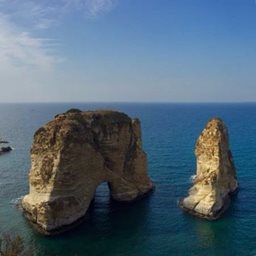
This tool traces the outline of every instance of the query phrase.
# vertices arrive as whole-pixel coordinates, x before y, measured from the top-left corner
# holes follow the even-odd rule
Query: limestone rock
[[[75,223],[84,216],[94,196],[97,186],[106,181],[109,187],[112,198],[118,201],[129,202],[139,198],[151,190],[154,186],[147,174],[147,162],[146,155],[142,148],[140,123],[138,119],[132,119],[123,113],[111,111],[93,111],[85,112],[75,109],[56,116],[54,120],[45,125],[35,133],[31,153],[32,165],[29,176],[30,192],[23,199],[22,204],[25,214],[35,225],[40,231],[46,234],[52,234],[63,231],[64,227]]]
[[[217,219],[227,208],[229,204],[230,195],[237,190],[238,186],[235,167],[233,161],[231,152],[229,148],[229,143],[228,132],[222,120],[215,118],[210,120],[198,139],[196,145],[195,153],[197,160],[197,167],[196,176],[193,182],[194,183],[192,187],[189,191],[189,196],[180,201],[180,206],[185,210],[200,217],[211,219]]]

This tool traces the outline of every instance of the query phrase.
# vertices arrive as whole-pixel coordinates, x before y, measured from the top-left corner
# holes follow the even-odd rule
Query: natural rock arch
[[[73,109],[63,114],[57,115],[54,120],[38,130],[35,134],[31,152],[32,165],[29,176],[30,189],[29,194],[24,197],[22,203],[25,214],[36,226],[42,233],[51,234],[62,231],[64,227],[75,223],[84,216],[94,196],[97,187],[104,181],[108,182],[112,199],[119,201],[129,202],[139,198],[151,190],[153,185],[147,174],[147,162],[146,155],[142,148],[140,123],[138,119],[132,119],[123,113],[111,111],[95,111],[83,112],[79,110]]]

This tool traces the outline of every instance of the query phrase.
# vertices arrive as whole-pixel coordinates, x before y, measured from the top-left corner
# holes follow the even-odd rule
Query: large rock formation
[[[193,186],[189,191],[189,196],[180,201],[180,206],[185,210],[200,217],[211,219],[217,219],[227,208],[229,204],[229,198],[230,194],[236,191],[238,187],[235,168],[233,163],[231,151],[229,149],[229,145],[228,132],[222,120],[215,118],[210,120],[198,139],[196,145],[195,153],[197,160],[197,168],[196,175]]]
[[[151,190],[153,185],[147,174],[147,160],[141,144],[141,132],[139,120],[130,118],[125,114],[119,112],[107,111],[83,112],[73,109],[65,113],[58,115],[51,121],[35,133],[31,153],[32,165],[29,176],[30,189],[29,194],[24,197],[22,204],[25,214],[36,226],[42,232],[46,234],[52,234],[63,231],[67,225],[74,224],[84,216],[94,196],[97,187],[104,181],[108,182],[111,195],[114,200],[125,202],[129,202],[139,198]]]

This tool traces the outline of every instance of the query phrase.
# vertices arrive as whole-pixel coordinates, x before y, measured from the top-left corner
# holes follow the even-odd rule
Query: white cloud
[[[10,21],[6,15],[0,13],[0,62],[1,66],[16,67],[27,67],[30,69],[36,69],[51,70],[54,65],[59,61],[58,57],[54,55],[53,51],[54,47],[54,40],[44,39],[38,38],[33,36],[28,32],[22,30],[16,25]]]
[[[78,2],[78,6],[88,14],[94,17],[98,15],[104,14],[112,10],[115,5],[116,5],[116,1],[114,0],[75,0],[73,1]]]
[[[14,1],[6,0],[2,0],[0,3],[1,12],[8,16],[8,17],[13,23],[18,24],[23,27],[30,30],[39,29],[44,29],[48,28],[57,21],[58,17],[58,11],[57,7],[50,2],[50,5],[47,5],[45,0],[40,1],[26,0],[12,0]],[[62,1],[60,0],[59,3]]]
[[[118,0],[61,0],[55,1],[39,0],[0,0],[0,9],[2,13],[8,14],[10,19],[14,22],[30,27],[30,29],[46,29],[55,24],[59,23],[64,15],[67,15],[74,12],[79,12],[84,15],[88,18],[92,17],[96,17],[104,14],[112,10],[116,4]]]
[[[0,63],[3,64],[26,66],[34,67],[40,67],[46,69],[51,69],[59,60],[53,52],[54,48],[54,40],[44,39],[35,37],[34,35],[37,30],[47,29],[52,26],[61,23],[62,16],[75,12],[79,12],[84,14],[88,17],[95,17],[109,12],[114,6],[117,0],[60,0],[56,1],[40,0],[0,0]]]
[[[32,95],[33,100],[39,100],[46,86],[50,92],[55,84],[61,84],[59,70],[57,64],[62,61],[66,57],[61,57],[57,54],[58,50],[59,42],[54,39],[47,36],[47,30],[53,26],[60,26],[65,15],[80,14],[86,18],[97,17],[110,11],[114,6],[117,0],[0,0],[0,97],[0,101],[16,100],[20,102],[31,97],[27,95]],[[59,94],[58,90],[55,95]],[[43,37],[37,35],[44,35]]]

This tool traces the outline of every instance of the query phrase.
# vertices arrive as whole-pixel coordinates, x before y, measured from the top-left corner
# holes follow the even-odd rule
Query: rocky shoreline
[[[179,207],[186,212],[197,217],[208,220],[212,221],[213,220],[218,220],[228,209],[231,203],[231,197],[233,197],[237,194],[239,189],[237,188],[234,192],[230,192],[224,199],[223,202],[223,207],[212,215],[211,216],[209,215],[202,214],[198,212],[193,209],[186,208],[183,204],[183,202],[184,198],[180,199],[178,203]]]

